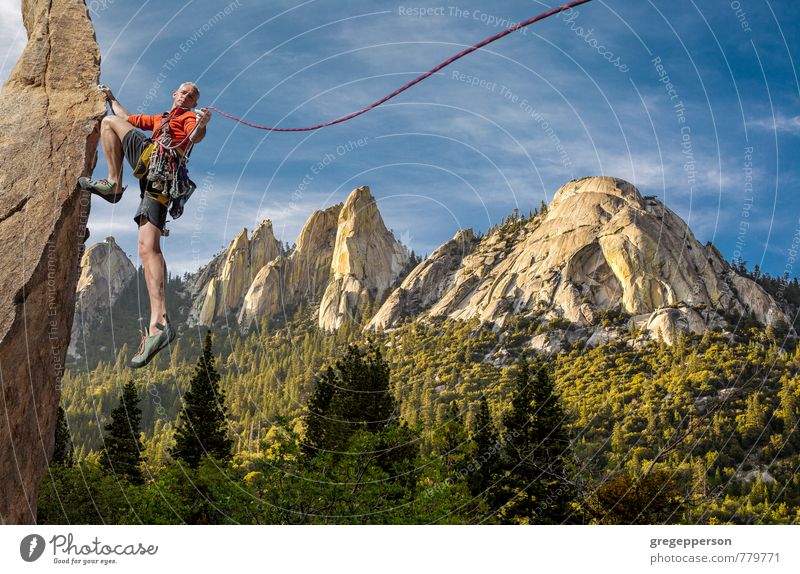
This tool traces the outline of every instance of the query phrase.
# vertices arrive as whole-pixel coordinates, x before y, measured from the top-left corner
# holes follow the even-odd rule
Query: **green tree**
[[[590,498],[587,505],[589,513],[594,522],[601,524],[674,524],[680,520],[685,501],[681,495],[674,475],[666,471],[655,471],[649,474],[636,478],[628,474],[619,475],[601,484]]]
[[[129,380],[124,386],[119,405],[111,413],[111,421],[105,425],[104,447],[101,459],[101,467],[108,473],[112,473],[117,476],[127,478],[131,483],[140,484],[144,482],[142,470],[142,445],[140,441],[140,431],[142,411],[139,407],[139,398],[133,380]]]
[[[307,412],[304,417],[305,435],[300,450],[308,457],[312,457],[319,452],[331,449],[341,442],[339,421],[334,421],[329,418],[330,406],[336,390],[336,374],[330,365],[317,379],[314,390],[307,403]]]
[[[413,501],[418,478],[419,436],[406,425],[398,422],[397,407],[390,383],[390,371],[378,347],[373,345],[364,351],[350,344],[345,354],[317,378],[316,387],[309,398],[304,422],[305,430],[301,451],[302,468],[296,474],[303,476],[294,484],[304,492],[295,496],[301,512],[317,514],[323,522],[380,522],[397,520],[397,510]],[[336,519],[321,519],[326,515],[339,515]]]
[[[493,497],[498,519],[504,523],[527,524],[560,524],[569,520],[572,513],[571,503],[576,497],[575,486],[568,475],[570,443],[565,427],[566,417],[546,368],[540,364],[533,371],[524,358],[517,367],[516,386],[509,411],[503,418],[504,429],[500,463],[499,483]]]
[[[350,437],[361,429],[376,433],[386,429],[393,424],[397,424],[397,408],[390,385],[390,371],[377,346],[371,346],[366,352],[353,345],[349,345],[346,354],[335,362],[335,366],[329,368],[318,378],[315,389],[308,403],[307,413],[304,418],[306,432],[302,451],[310,457],[322,451],[345,452]]]
[[[454,400],[449,406],[446,417],[439,428],[435,429],[432,442],[435,453],[442,458],[445,470],[449,473],[455,473],[463,469],[469,455],[467,451],[469,446],[468,437],[464,426],[463,417],[459,412],[457,404]]]
[[[474,463],[477,467],[468,477],[469,488],[472,495],[477,496],[487,491],[491,484],[491,477],[497,473],[500,450],[500,444],[489,409],[487,400],[485,396],[481,397],[471,436],[472,448]]]
[[[74,465],[74,451],[72,439],[67,424],[65,411],[60,405],[57,412],[57,416],[54,451],[50,464],[60,464],[64,466],[70,467]]]
[[[202,354],[198,358],[194,374],[189,384],[189,388],[183,396],[179,422],[175,432],[175,444],[170,452],[173,457],[184,461],[193,468],[197,468],[203,456],[207,454],[221,461],[230,460],[233,441],[227,434],[227,410],[225,406],[225,394],[219,387],[220,376],[214,365],[214,357],[212,353],[212,337],[209,329],[206,335]]]

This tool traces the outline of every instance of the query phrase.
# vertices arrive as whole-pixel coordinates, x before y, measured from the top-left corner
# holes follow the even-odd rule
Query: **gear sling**
[[[150,142],[144,149],[139,158],[133,174],[136,178],[145,181],[151,192],[159,192],[166,197],[169,204],[169,213],[173,220],[178,219],[182,214],[186,203],[196,188],[196,184],[189,178],[186,163],[190,156],[193,145],[191,140],[185,152],[180,151],[180,147],[185,141],[181,141],[174,145],[171,139],[169,122],[175,111],[165,114],[165,119],[154,131]],[[190,139],[190,133],[185,139]]]

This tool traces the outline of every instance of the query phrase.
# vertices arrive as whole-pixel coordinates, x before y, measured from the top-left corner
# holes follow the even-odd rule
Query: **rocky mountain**
[[[354,189],[345,202],[313,213],[302,229],[293,248],[284,253],[268,219],[260,224],[249,238],[246,228],[193,279],[190,322],[206,325],[235,315],[243,332],[264,320],[290,316],[299,305],[318,306],[318,327],[335,331],[346,320],[382,301],[367,327],[376,330],[392,329],[406,320],[473,319],[501,330],[510,318],[530,320],[551,326],[530,339],[530,348],[555,353],[569,343],[601,344],[637,332],[632,345],[656,338],[671,344],[679,332],[703,333],[707,329],[725,330],[731,318],[752,316],[766,326],[789,318],[761,287],[729,266],[712,244],[701,245],[684,222],[655,197],[643,197],[631,183],[609,177],[589,177],[564,184],[544,211],[529,218],[511,217],[479,238],[469,228],[460,231],[409,272],[410,253],[387,229],[368,186]],[[107,310],[108,302],[97,294],[113,282],[112,297],[125,282],[122,276],[112,279],[84,270],[81,297],[89,306]],[[92,269],[104,266],[103,258],[114,252],[113,239],[88,250],[84,261]],[[130,277],[131,264],[118,272]]]
[[[5,247],[0,253],[0,372],[3,383],[3,407],[0,411],[0,517],[3,524],[35,523],[39,485],[53,451],[59,392],[74,313],[76,288],[90,202],[89,195],[78,188],[76,178],[91,173],[96,157],[100,120],[106,108],[96,89],[100,71],[100,55],[84,0],[22,0],[22,14],[29,42],[0,93],[0,228],[0,239]]]
[[[433,306],[450,290],[463,260],[479,243],[471,229],[465,229],[459,231],[453,238],[441,246],[411,271],[398,288],[393,291],[371,320],[369,327],[384,329],[395,325],[403,319],[419,315]]]
[[[341,202],[325,210],[315,211],[303,227],[290,254],[280,256],[263,267],[257,274],[245,295],[238,317],[240,326],[245,330],[265,317],[270,318],[286,311],[302,301],[316,302],[320,300],[328,282],[338,224],[339,214],[342,208]]]
[[[448,318],[462,320],[474,318],[500,327],[512,316],[529,316],[549,320],[563,320],[583,331],[583,339],[598,344],[619,336],[618,332],[596,328],[600,317],[613,310],[631,316],[629,326],[643,330],[647,335],[671,342],[676,332],[683,330],[698,332],[721,325],[723,314],[748,315],[751,311],[760,322],[768,325],[787,318],[776,303],[757,283],[734,272],[712,245],[701,245],[684,222],[655,197],[643,197],[631,183],[609,177],[589,177],[569,182],[558,190],[545,212],[529,219],[510,219],[478,241],[470,240],[470,232],[462,232],[419,265],[384,303],[370,323],[370,328],[391,328],[405,318]],[[551,341],[564,333],[551,333],[532,343],[533,347],[552,351],[560,347]]]
[[[110,314],[114,303],[136,273],[134,265],[112,237],[107,237],[104,241],[95,244],[88,248],[81,259],[80,275],[77,286],[75,318],[73,323],[70,347],[68,351],[72,356],[76,356],[76,344],[82,337],[84,329],[91,329],[98,326]]]
[[[339,214],[336,237],[330,271],[331,276],[321,302],[319,314],[319,327],[328,330],[336,330],[346,318],[353,316],[371,301],[380,300],[404,270],[410,258],[410,253],[386,228],[375,201],[368,187],[364,186],[352,191]]]
[[[263,220],[253,232],[252,236],[248,237],[247,229],[243,229],[234,239],[226,250],[211,261],[199,274],[193,285],[193,304],[190,313],[190,322],[203,325],[211,325],[215,319],[220,319],[238,311],[241,306],[245,294],[259,271],[268,263],[282,253],[281,243],[275,238],[271,220]]]
[[[285,312],[300,303],[320,304],[319,324],[322,329],[334,330],[347,318],[359,313],[367,303],[385,297],[389,289],[407,268],[411,255],[386,227],[369,188],[365,186],[353,190],[345,202],[313,213],[306,223],[289,253],[283,253],[273,235],[271,222],[267,221],[260,225],[248,241],[246,229],[236,237],[228,248],[201,271],[194,282],[194,301],[190,321],[205,325],[236,312],[241,327],[245,329],[265,318],[271,318]]]

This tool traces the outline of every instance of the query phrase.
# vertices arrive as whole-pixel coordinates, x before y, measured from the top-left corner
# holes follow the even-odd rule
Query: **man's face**
[[[192,108],[196,106],[197,102],[197,93],[194,87],[186,85],[178,88],[173,94],[173,107]]]

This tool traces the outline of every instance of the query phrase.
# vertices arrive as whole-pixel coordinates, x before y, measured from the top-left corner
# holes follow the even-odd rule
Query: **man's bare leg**
[[[160,331],[154,326],[158,323],[165,324],[166,318],[166,305],[165,286],[166,264],[160,246],[161,231],[149,221],[142,217],[143,224],[139,225],[138,238],[139,255],[144,269],[146,285],[148,290],[151,311],[148,335],[156,335]]]
[[[128,122],[116,116],[105,116],[101,123],[101,134],[102,148],[105,156],[108,169],[108,179],[115,182],[117,185],[116,191],[120,190],[122,175],[122,166],[124,155],[122,145],[122,139],[134,126]]]

